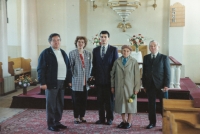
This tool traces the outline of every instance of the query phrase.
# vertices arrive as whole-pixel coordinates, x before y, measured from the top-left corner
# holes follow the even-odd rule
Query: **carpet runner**
[[[59,134],[95,134],[102,134],[106,133],[107,134],[148,134],[162,134],[162,118],[160,114],[157,114],[157,123],[155,128],[148,130],[150,129],[145,129],[149,122],[147,113],[137,113],[133,115],[133,119],[132,126],[130,129],[121,129],[117,128],[117,126],[121,121],[121,116],[122,115],[114,113],[114,118],[115,118],[112,125],[98,125],[94,124],[97,119],[98,121],[98,111],[90,110],[86,111],[86,115],[85,117],[87,121],[87,123],[78,124],[74,124],[73,121],[73,111],[71,110],[64,110],[63,117],[61,121],[63,124],[68,126],[68,128],[54,133]],[[1,128],[0,134],[36,134],[53,133],[53,132],[48,130],[47,128],[46,121],[46,111],[43,109],[28,109],[16,115],[9,119],[8,119],[0,124]]]

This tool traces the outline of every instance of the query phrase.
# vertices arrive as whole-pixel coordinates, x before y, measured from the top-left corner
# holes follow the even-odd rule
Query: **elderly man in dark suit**
[[[95,77],[95,83],[97,91],[97,97],[99,112],[99,120],[95,122],[97,123],[95,124],[104,124],[105,122],[105,117],[107,120],[106,125],[111,125],[114,118],[113,115],[114,101],[114,97],[111,91],[111,79],[110,72],[112,69],[113,64],[114,62],[118,57],[118,52],[117,48],[110,45],[108,43],[110,36],[109,32],[107,31],[101,31],[100,36],[101,46],[99,46],[93,49],[93,60],[92,62],[93,66],[91,75],[94,79]],[[106,117],[105,114],[105,110],[106,112]]]
[[[145,128],[150,129],[156,126],[156,96],[158,97],[160,101],[161,107],[162,108],[162,99],[164,98],[168,98],[168,89],[170,82],[170,65],[169,61],[168,56],[161,54],[158,52],[159,48],[159,46],[158,42],[153,40],[149,44],[149,49],[151,52],[152,53],[145,56],[144,55],[143,70],[142,81],[145,92],[146,91],[148,98],[148,113],[150,124]],[[161,109],[160,109],[161,112],[163,110]]]
[[[50,35],[48,40],[51,46],[50,47],[45,49],[40,55],[38,61],[38,65],[37,69],[38,73],[38,79],[40,84],[41,89],[45,90],[46,99],[46,103],[47,121],[48,129],[52,131],[59,131],[59,129],[65,129],[68,127],[60,123],[62,116],[64,104],[64,90],[67,85],[71,86],[72,77],[70,65],[68,57],[64,50],[60,49],[60,45],[61,41],[60,35],[56,33],[54,33]]]

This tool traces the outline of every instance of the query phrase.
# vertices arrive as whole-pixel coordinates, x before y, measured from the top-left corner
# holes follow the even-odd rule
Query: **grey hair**
[[[155,40],[153,40],[149,42],[149,47],[152,42],[156,43],[157,46],[160,46],[158,42]]]

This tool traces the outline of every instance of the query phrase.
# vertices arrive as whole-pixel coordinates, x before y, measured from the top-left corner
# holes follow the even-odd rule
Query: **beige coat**
[[[128,103],[128,100],[133,93],[134,95],[134,91],[139,91],[141,85],[140,84],[140,73],[138,64],[136,59],[130,57],[125,65],[125,67],[122,63],[122,57],[119,57],[114,63],[111,73],[111,87],[114,87],[115,89],[115,112],[118,113],[136,113],[137,111],[137,95],[135,95],[135,100],[134,98],[133,103]]]

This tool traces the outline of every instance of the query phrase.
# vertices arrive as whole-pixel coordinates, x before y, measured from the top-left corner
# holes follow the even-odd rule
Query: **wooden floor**
[[[13,93],[7,94],[9,95],[1,96],[0,97],[0,123],[9,118],[15,115],[16,114],[17,114],[25,110],[26,109],[21,109],[9,108],[11,104],[12,100],[12,97],[15,96],[16,96],[22,93],[22,89],[17,89],[17,91]],[[36,87],[37,86],[32,86],[28,87],[28,90],[30,90]]]

